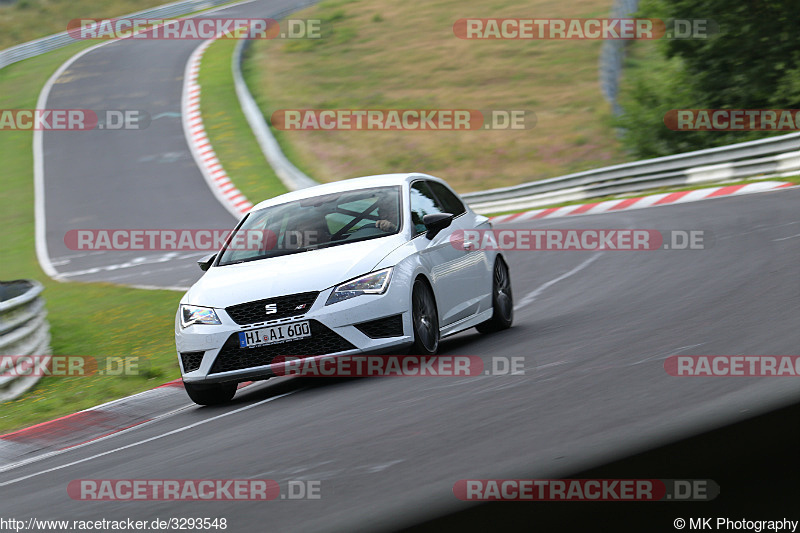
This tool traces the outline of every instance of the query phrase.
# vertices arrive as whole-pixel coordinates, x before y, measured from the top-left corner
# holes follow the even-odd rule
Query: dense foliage
[[[633,43],[620,101],[623,111],[617,124],[624,129],[623,139],[626,147],[640,157],[652,157],[723,145],[774,135],[774,132],[678,132],[668,129],[663,122],[664,113],[672,109],[800,109],[800,34],[797,30],[797,0],[644,0],[637,16],[664,19],[710,19],[716,23],[719,31],[705,38],[677,39],[664,39],[654,43]]]

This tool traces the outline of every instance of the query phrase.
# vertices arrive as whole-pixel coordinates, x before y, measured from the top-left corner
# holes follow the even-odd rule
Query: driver
[[[393,232],[397,230],[399,222],[396,202],[394,202],[390,199],[383,199],[378,205],[378,219],[375,224],[376,227],[387,232]]]

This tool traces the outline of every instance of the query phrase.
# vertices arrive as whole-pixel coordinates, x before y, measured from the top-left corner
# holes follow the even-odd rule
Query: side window
[[[427,185],[425,181],[417,181],[411,185],[410,192],[410,200],[411,218],[415,228],[415,234],[424,233],[426,229],[423,223],[423,217],[428,214],[445,212]]]
[[[460,199],[444,185],[438,182],[430,181],[428,184],[435,195],[441,203],[444,208],[444,212],[450,213],[456,216],[463,214],[466,210]]]

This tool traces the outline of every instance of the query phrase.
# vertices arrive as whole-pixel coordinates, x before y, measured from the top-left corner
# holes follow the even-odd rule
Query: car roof
[[[381,186],[403,185],[417,179],[431,179],[445,183],[441,179],[421,173],[396,173],[390,174],[375,175],[341,180],[302,189],[271,198],[261,202],[252,208],[253,211],[270,206],[317,196],[328,194]]]

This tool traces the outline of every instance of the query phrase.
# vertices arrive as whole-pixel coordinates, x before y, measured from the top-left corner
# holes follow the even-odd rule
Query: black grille
[[[243,325],[274,320],[289,317],[302,315],[308,312],[320,292],[306,292],[255,301],[227,307],[226,311],[237,324]],[[275,304],[277,308],[277,313],[267,314],[264,307],[268,304]]]
[[[327,327],[315,320],[309,320],[311,337],[289,342],[252,348],[240,348],[238,333],[232,334],[221,349],[211,369],[211,374],[255,367],[271,364],[276,356],[295,356],[299,357],[321,355],[355,349],[353,345]]]
[[[403,335],[403,329],[402,314],[391,316],[354,325],[356,328],[369,337],[373,339],[382,338],[397,337]]]
[[[183,366],[184,372],[191,372],[196,370],[200,367],[204,352],[200,351],[201,352],[183,352],[180,354]]]

